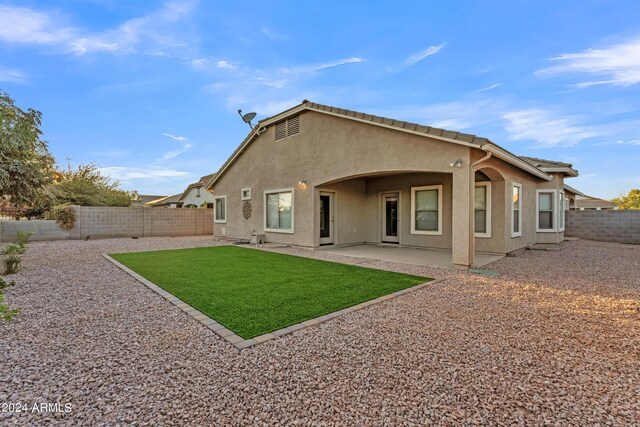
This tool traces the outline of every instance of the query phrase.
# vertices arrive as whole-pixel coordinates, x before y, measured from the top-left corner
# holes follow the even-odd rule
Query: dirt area
[[[437,284],[240,352],[202,325],[104,259],[101,253],[215,245],[209,237],[43,242],[31,244],[23,260],[24,270],[11,277],[17,284],[6,292],[9,304],[23,309],[13,322],[0,325],[0,404],[25,403],[30,411],[14,413],[0,411],[0,425],[64,424],[75,425],[125,424],[150,425],[265,425],[269,424],[360,425],[637,425],[640,413],[640,246],[584,241],[567,242],[561,251],[531,251],[484,266],[502,273],[496,278],[419,266],[352,258],[293,248],[271,250],[447,279]],[[61,403],[59,413],[32,413],[33,403]],[[64,403],[71,403],[71,413],[64,413]]]

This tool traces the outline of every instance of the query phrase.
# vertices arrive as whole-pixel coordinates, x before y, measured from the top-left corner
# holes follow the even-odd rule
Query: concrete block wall
[[[47,220],[18,221],[10,220],[0,222],[0,242],[13,242],[17,231],[33,231],[32,240],[52,240],[93,238],[170,236],[213,235],[213,209],[187,209],[150,208],[86,207],[74,206],[76,220],[73,230],[62,230],[55,221]]]
[[[570,237],[575,237],[592,240],[622,243],[633,244],[640,244],[640,210],[589,210],[581,211],[577,210],[567,211],[566,222],[565,236]]]
[[[34,241],[45,240],[63,240],[71,238],[71,232],[60,228],[56,222],[51,220],[32,220],[28,221],[24,220],[19,221],[11,220],[2,220],[0,223],[0,242],[15,242],[17,232],[34,232],[30,240]]]

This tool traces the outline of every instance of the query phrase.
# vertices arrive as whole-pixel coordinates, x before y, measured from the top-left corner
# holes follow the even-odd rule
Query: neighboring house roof
[[[558,172],[563,173],[568,176],[578,176],[578,171],[573,168],[572,164],[544,159],[522,156],[518,156],[522,159],[528,163],[546,172]]]
[[[185,190],[181,195],[179,199],[179,201],[183,201],[191,189],[205,186],[206,189],[207,184],[215,177],[216,173],[212,173],[204,176],[200,178],[197,182],[189,184],[187,188]]]
[[[585,196],[588,198],[576,198],[575,201],[575,205],[574,205],[576,209],[584,208],[589,209],[603,208],[608,209],[612,209],[617,207],[617,204],[614,202],[588,196]]]
[[[174,203],[179,203],[179,199],[182,194],[183,193],[181,193],[170,196],[168,196],[145,203],[146,206],[161,206],[168,205]]]
[[[585,194],[574,188],[566,184],[564,184],[564,190],[578,196],[585,196]]]
[[[163,198],[169,196],[153,195],[138,195],[137,200],[136,198],[135,203],[140,204],[145,204],[152,201]]]
[[[444,141],[476,148],[483,150],[533,175],[546,180],[552,180],[551,176],[541,168],[513,154],[484,137],[428,126],[383,117],[339,108],[304,100],[301,104],[269,118],[259,121],[251,132],[223,165],[215,176],[210,181],[207,185],[208,189],[223,175],[226,170],[254,139],[265,131],[268,126],[304,111],[313,111],[374,125]],[[577,177],[577,171],[572,170]]]

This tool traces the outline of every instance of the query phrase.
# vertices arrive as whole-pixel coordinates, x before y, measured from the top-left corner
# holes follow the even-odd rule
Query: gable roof
[[[147,206],[158,206],[167,205],[173,203],[178,203],[181,195],[181,193],[170,196],[163,197],[159,199],[153,200],[144,204]]]
[[[566,184],[564,184],[564,190],[568,192],[572,193],[575,195],[581,196],[585,196],[585,194],[584,194],[578,190]]]
[[[573,168],[572,164],[556,161],[531,157],[523,156],[518,156],[522,159],[528,163],[546,172],[559,172],[563,173],[568,176],[578,176],[578,171]]]
[[[305,111],[313,111],[378,126],[452,143],[480,149],[489,153],[535,176],[548,181],[553,179],[548,173],[536,165],[521,158],[494,143],[487,138],[465,133],[403,121],[388,118],[316,103],[304,99],[301,104],[268,118],[259,121],[249,134],[221,167],[217,174],[209,182],[205,188],[209,189],[219,179],[235,160],[255,138],[265,132],[268,126]]]
[[[208,183],[212,181],[212,180],[216,175],[216,173],[212,173],[204,176],[200,178],[197,182],[189,184],[188,186],[180,196],[178,200],[179,201],[183,201],[186,196],[191,189],[200,187],[205,186],[205,188],[208,188]]]
[[[575,208],[590,208],[592,209],[600,207],[601,208],[616,208],[618,205],[614,202],[588,196],[587,197],[589,198],[581,199],[576,198],[575,203]]]

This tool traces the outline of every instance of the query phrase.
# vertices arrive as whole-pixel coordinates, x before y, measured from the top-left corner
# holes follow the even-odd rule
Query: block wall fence
[[[73,206],[76,216],[74,227],[70,230],[62,230],[54,220],[4,220],[0,221],[0,242],[14,242],[17,231],[33,231],[32,241],[53,240],[120,237],[188,236],[197,235],[213,235],[213,209],[191,208],[181,208],[105,207],[89,207]]]
[[[577,210],[567,211],[566,221],[565,236],[600,241],[633,244],[640,244],[640,210],[587,210],[581,211]]]

